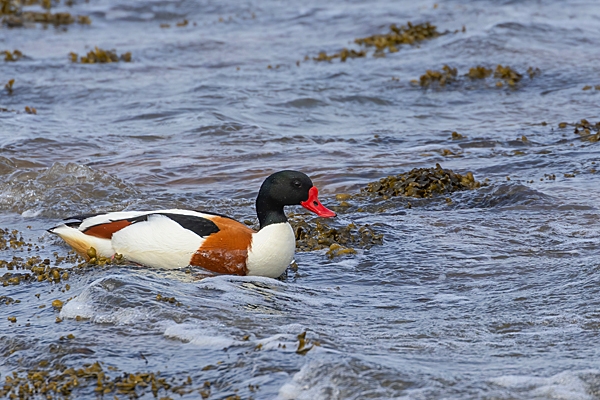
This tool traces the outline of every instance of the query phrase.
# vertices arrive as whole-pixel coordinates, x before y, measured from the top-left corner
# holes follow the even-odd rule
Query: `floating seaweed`
[[[494,77],[504,80],[509,86],[514,86],[521,80],[523,76],[516,71],[511,68],[512,67],[506,66],[498,65],[494,73]],[[502,86],[498,85],[499,81],[496,86]]]
[[[20,11],[19,5],[16,1],[12,0],[0,0],[0,15],[13,15]]]
[[[19,50],[15,50],[12,52],[8,50],[7,50],[3,52],[0,52],[0,54],[4,53],[5,57],[4,56],[4,61],[9,62],[13,62],[17,61],[23,57],[23,53]]]
[[[17,304],[21,302],[20,300],[11,298],[12,297],[6,296],[0,296],[0,304],[9,305],[13,304]]]
[[[97,257],[95,249],[89,248],[86,261],[71,251],[66,257],[61,257],[55,252],[53,261],[49,258],[43,258],[38,255],[27,257],[14,256],[8,260],[0,259],[0,268],[8,270],[0,278],[0,285],[5,286],[27,283],[45,282],[58,284],[69,279],[71,274],[83,274],[88,273],[90,269],[100,267],[124,263],[125,261],[122,256],[118,254],[111,258]],[[22,234],[16,230],[0,229],[0,252],[9,250],[22,252],[41,251],[40,246],[24,240]],[[69,268],[60,268],[63,263],[69,264]]]
[[[454,81],[456,77],[457,73],[457,69],[445,65],[442,67],[442,71],[427,70],[425,74],[420,77],[419,82],[420,86],[426,87],[430,85],[434,82],[436,82],[441,86],[443,86]]]
[[[10,79],[7,83],[6,85],[5,83],[5,88],[8,92],[8,94],[12,94],[13,92],[13,85],[15,81],[15,79]]]
[[[390,53],[398,52],[398,46],[403,45],[414,45],[425,40],[429,40],[443,35],[437,31],[437,27],[428,22],[414,25],[410,22],[407,22],[407,25],[398,27],[393,23],[390,27],[390,32],[386,34],[377,34],[362,38],[356,38],[354,43],[368,47],[375,47],[375,56],[383,56],[386,49]]]
[[[174,394],[182,396],[194,392],[193,382],[190,376],[186,378],[168,379],[160,376],[160,372],[155,373],[149,372],[123,373],[113,377],[109,375],[119,369],[112,366],[103,369],[103,363],[97,361],[91,364],[85,364],[78,368],[70,367],[42,359],[39,366],[26,371],[18,372],[6,376],[4,385],[0,387],[0,397],[7,398],[32,399],[41,396],[45,398],[69,398],[80,390],[91,386],[99,396],[121,395],[136,398],[150,392],[157,399],[159,394]],[[63,340],[74,340],[75,336],[71,334],[61,338]]]
[[[583,119],[579,122],[574,124],[574,133],[580,135],[582,140],[587,141],[594,143],[600,141],[600,121],[595,123],[591,123],[586,120],[587,119]]]
[[[177,301],[175,297],[166,297],[159,293],[159,294],[156,295],[156,300],[159,301],[165,302],[176,305],[177,307],[181,306],[182,304],[181,302]]]
[[[313,58],[313,60],[318,61],[331,61],[336,58],[340,58],[341,61],[344,62],[349,58],[355,58],[366,57],[366,51],[364,50],[358,51],[354,50],[350,50],[344,47],[340,52],[329,55],[325,52],[320,52],[318,56]]]
[[[296,239],[296,246],[299,251],[310,251],[324,249],[328,249],[327,254],[329,258],[333,258],[337,256],[355,254],[356,252],[355,248],[369,248],[375,245],[381,245],[383,242],[383,234],[378,233],[369,225],[358,226],[352,223],[345,226],[337,227],[332,226],[327,222],[322,221],[317,218],[310,220],[303,219],[300,215],[292,214],[289,218],[294,230]]]
[[[73,52],[69,53],[70,60],[73,62],[77,62],[78,61],[83,64],[108,63],[123,61],[126,62],[131,62],[131,52],[124,53],[118,56],[115,50],[105,50],[95,47],[93,51],[88,52],[86,56],[79,57],[78,54]]]
[[[443,169],[438,163],[435,168],[415,168],[409,172],[383,178],[378,181],[369,183],[361,192],[367,194],[374,194],[382,197],[386,199],[391,197],[402,196],[421,198],[430,198],[436,195],[443,195],[458,191],[476,189],[482,186],[481,182],[476,181],[472,173],[468,172],[464,175],[459,174],[447,169]]]
[[[22,2],[14,0],[0,0],[0,15],[4,15],[2,22],[7,26],[12,28],[25,26],[26,23],[37,23],[59,25],[68,25],[76,22],[80,24],[91,24],[91,20],[89,16],[75,16],[67,12],[61,12],[53,13],[49,11],[44,12],[32,11],[24,11],[22,6],[40,5],[45,9],[50,10],[52,6],[51,0],[31,1],[29,0]]]
[[[304,332],[298,335],[297,336],[299,342],[296,351],[297,354],[304,355],[314,347],[320,345],[320,343],[315,341],[314,341],[309,345],[310,341],[306,339],[306,331],[304,331]]]
[[[484,80],[493,75],[497,80],[495,86],[502,87],[506,84],[510,87],[516,87],[524,76],[509,66],[497,65],[495,70],[482,66],[478,66],[470,68],[468,73],[463,75],[472,80]],[[439,86],[444,86],[449,83],[459,82],[457,69],[444,64],[441,71],[427,70],[425,74],[421,76],[419,80],[412,80],[411,83],[418,84],[423,87],[428,87],[435,83]],[[540,69],[529,67],[527,71],[531,80],[540,73]]]
[[[409,21],[406,26],[399,27],[394,24],[390,25],[390,32],[383,34],[377,34],[362,38],[357,38],[353,41],[360,46],[367,48],[375,47],[374,57],[383,57],[387,53],[394,53],[399,51],[399,46],[404,45],[415,45],[425,40],[429,40],[445,34],[438,32],[436,27],[428,22],[414,25]],[[325,52],[320,52],[318,56],[313,58],[314,61],[325,61],[330,62],[334,59],[339,58],[343,63],[349,58],[357,58],[366,57],[367,53],[367,49],[357,50],[344,48],[339,52],[329,55]]]
[[[489,69],[482,66],[477,66],[469,69],[469,72],[465,75],[470,78],[473,79],[484,79],[492,75],[493,71],[492,69]]]

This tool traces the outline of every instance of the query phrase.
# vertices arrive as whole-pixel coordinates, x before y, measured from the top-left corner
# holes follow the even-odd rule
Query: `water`
[[[112,210],[187,207],[222,212],[240,219],[254,218],[253,199],[263,178],[277,169],[299,169],[310,175],[319,188],[324,205],[336,206],[335,193],[355,193],[368,182],[417,167],[441,166],[460,172],[472,171],[477,179],[490,184],[478,190],[452,194],[450,206],[442,198],[414,202],[409,210],[405,200],[357,199],[336,223],[374,224],[385,244],[331,260],[321,251],[297,253],[298,270],[282,280],[222,276],[195,281],[183,272],[152,271],[129,265],[91,269],[58,284],[32,283],[1,287],[0,294],[22,302],[1,305],[0,378],[34,369],[45,359],[74,369],[99,360],[112,379],[124,372],[158,372],[168,379],[192,379],[184,398],[198,398],[209,380],[210,398],[301,399],[475,398],[504,399],[600,399],[600,293],[598,144],[583,140],[559,122],[598,121],[599,9],[594,1],[469,1],[421,2],[322,2],[120,1],[95,0],[52,9],[92,17],[91,26],[0,28],[0,50],[19,49],[28,57],[13,63],[0,62],[0,84],[15,78],[12,96],[2,91],[0,117],[0,227],[20,230],[26,240],[44,247],[30,252],[3,250],[1,259],[38,254],[43,258],[67,254],[68,248],[44,231],[68,215]],[[352,39],[388,31],[389,24],[410,22],[429,21],[448,34],[389,55],[319,63],[304,58],[356,47]],[[494,86],[499,79],[473,81],[461,76],[479,64],[493,69],[497,64],[508,65],[525,75],[515,88]],[[68,52],[83,54],[95,47],[132,53],[132,63],[86,65],[70,63]],[[445,63],[459,70],[457,83],[425,89],[410,82],[429,70],[440,70]],[[94,398],[95,380],[76,388],[71,398]],[[304,354],[297,354],[298,334],[306,331],[308,345],[320,343]],[[61,312],[50,306],[55,298],[66,302]],[[542,73],[530,79],[525,70],[538,67]],[[182,304],[156,300],[159,293]],[[37,115],[24,113],[24,106],[36,107]],[[450,140],[454,130],[467,138]],[[164,390],[158,396],[180,396]],[[141,398],[154,398],[148,389]]]

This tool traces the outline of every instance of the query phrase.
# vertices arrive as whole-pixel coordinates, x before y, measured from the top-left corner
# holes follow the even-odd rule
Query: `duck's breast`
[[[252,242],[247,261],[248,275],[257,275],[277,278],[283,273],[293,260],[295,249],[295,236],[292,228],[290,224],[286,222],[284,223],[271,224],[264,227],[258,232],[253,235]]]

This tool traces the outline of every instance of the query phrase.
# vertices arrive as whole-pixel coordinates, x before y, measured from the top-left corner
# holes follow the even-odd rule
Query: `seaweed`
[[[340,52],[329,55],[325,52],[320,52],[318,56],[313,58],[314,61],[331,61],[336,58],[340,58],[341,61],[344,62],[349,58],[355,58],[366,57],[366,51],[364,50],[358,51],[354,50],[350,50],[344,47]]]
[[[468,171],[465,176],[448,169],[444,169],[437,163],[435,168],[416,168],[406,173],[402,173],[394,176],[389,176],[378,181],[369,183],[365,188],[361,189],[361,193],[380,196],[386,199],[392,197],[401,196],[421,198],[430,198],[439,195],[443,195],[458,191],[469,190],[473,190],[482,186],[481,182],[476,181],[472,173]]]
[[[0,53],[4,53],[5,57],[4,56],[4,61],[9,62],[14,62],[19,60],[23,58],[23,54],[20,50],[15,50],[12,52],[8,50],[1,52]]]
[[[494,70],[481,66],[477,66],[469,69],[469,72],[465,75],[470,78],[473,79],[484,79],[492,75],[493,71]]]
[[[595,123],[591,123],[585,119],[583,119],[578,122],[574,124],[574,133],[580,136],[581,140],[590,142],[595,143],[600,141],[600,121]]]
[[[182,396],[194,392],[193,381],[191,376],[168,379],[160,376],[160,372],[140,372],[132,373],[124,372],[115,376],[110,376],[119,370],[113,366],[109,366],[105,369],[102,362],[88,363],[76,368],[67,366],[53,361],[42,360],[33,368],[6,376],[4,385],[0,389],[0,396],[9,398],[32,399],[40,397],[47,398],[66,398],[77,397],[78,391],[91,387],[100,397],[110,395],[114,396],[121,395],[136,398],[150,392],[154,397],[158,397],[159,393],[174,394]],[[70,334],[60,339],[71,341],[76,339],[74,335]],[[8,317],[9,321],[16,322],[16,317]],[[205,383],[201,386],[206,387]]]
[[[73,52],[69,53],[70,60],[75,63],[79,60],[81,64],[109,63],[122,61],[127,62],[131,62],[131,52],[127,52],[122,54],[118,56],[115,50],[105,50],[95,47],[94,50],[89,52],[84,56],[79,57],[78,54]]]
[[[414,25],[409,21],[406,26],[399,27],[394,24],[390,25],[390,32],[383,34],[377,34],[362,38],[356,38],[354,43],[368,47],[375,47],[375,55],[379,56],[383,55],[386,49],[390,53],[398,52],[398,46],[403,45],[414,45],[425,40],[430,40],[443,35],[437,31],[437,27],[429,22]]]
[[[0,0],[0,15],[4,16],[2,22],[7,26],[11,28],[22,27],[29,23],[52,24],[56,26],[63,25],[69,25],[76,22],[80,24],[91,24],[91,20],[89,16],[82,16],[84,15],[75,16],[67,12],[59,12],[53,13],[49,11],[53,3],[49,0],[33,1],[29,0],[24,2],[13,0]],[[46,12],[32,11],[24,11],[23,6],[39,5],[48,10]]]
[[[49,258],[43,258],[38,255],[23,257],[13,255],[11,260],[0,259],[0,267],[8,270],[0,278],[0,285],[4,286],[43,282],[58,284],[69,279],[72,274],[86,274],[93,268],[121,264],[125,262],[124,258],[118,254],[111,258],[97,257],[95,249],[91,247],[86,254],[87,261],[73,252],[64,257],[60,257],[57,252],[53,253],[54,261]],[[0,251],[38,252],[44,248],[24,240],[22,233],[16,230],[0,229]],[[59,266],[64,263],[69,264],[68,269]]]
[[[295,235],[296,241],[296,246],[299,251],[312,251],[316,250],[327,249],[327,257],[332,258],[338,256],[345,255],[356,254],[355,248],[369,248],[375,245],[381,245],[383,242],[383,234],[377,233],[370,224],[359,226],[353,223],[343,226],[331,226],[332,222],[325,221],[315,218],[308,220],[304,219],[301,215],[291,214],[290,219]]]
[[[410,21],[405,25],[399,27],[395,24],[390,25],[388,33],[382,34],[376,34],[361,38],[354,39],[354,43],[364,48],[360,50],[357,50],[344,48],[340,51],[329,55],[323,51],[318,54],[318,56],[311,58],[315,61],[325,61],[330,62],[338,57],[343,63],[349,58],[361,58],[367,56],[367,49],[371,48],[375,48],[373,56],[378,57],[384,57],[386,53],[394,53],[399,51],[399,47],[403,45],[415,45],[423,41],[435,38],[447,33],[448,32],[441,33],[437,31],[437,27],[428,22],[413,25]],[[305,60],[309,59],[308,55]]]
[[[518,87],[518,84],[523,80],[523,75],[509,66],[505,66],[498,64],[494,70],[480,65],[469,68],[469,71],[463,76],[473,81],[478,80],[484,81],[491,76],[496,79],[495,87],[502,88],[505,84],[513,88]],[[457,69],[444,64],[441,71],[427,70],[425,74],[421,75],[419,80],[412,80],[411,83],[420,85],[425,88],[429,87],[436,83],[438,87],[442,87],[447,84],[460,82]],[[531,80],[542,72],[538,69],[529,67],[527,72]]]
[[[510,67],[506,66],[498,65],[494,73],[494,77],[503,80],[510,86],[514,86],[522,79],[523,75],[519,73]],[[503,86],[499,80],[496,84],[498,86]]]
[[[419,81],[420,85],[425,87],[430,85],[434,82],[437,82],[440,86],[444,86],[446,83],[450,83],[454,81],[456,77],[457,73],[457,69],[445,65],[442,67],[442,71],[427,70],[425,74],[420,77]]]
[[[5,85],[5,89],[6,89],[9,95],[13,93],[13,85],[15,81],[15,79],[10,79]]]

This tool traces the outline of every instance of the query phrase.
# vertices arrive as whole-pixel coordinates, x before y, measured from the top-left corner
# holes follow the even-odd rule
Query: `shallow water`
[[[127,372],[159,372],[168,379],[191,376],[193,390],[182,398],[199,398],[205,380],[211,382],[210,398],[300,399],[477,398],[512,399],[600,399],[600,287],[598,185],[599,144],[583,140],[559,122],[599,121],[600,90],[581,88],[600,84],[600,9],[595,2],[473,1],[415,2],[224,2],[91,0],[53,9],[92,17],[91,26],[0,28],[0,50],[19,49],[28,57],[13,63],[0,61],[0,84],[15,78],[13,94],[2,91],[0,119],[0,226],[21,231],[25,239],[44,247],[34,251],[3,250],[0,257],[67,255],[67,247],[44,231],[69,215],[110,210],[187,207],[225,213],[240,219],[254,219],[253,199],[264,176],[279,169],[299,169],[311,175],[326,205],[337,206],[336,193],[357,193],[366,183],[418,167],[442,166],[462,173],[470,171],[488,187],[450,195],[451,199],[409,200],[358,198],[333,224],[372,224],[384,237],[384,244],[330,260],[323,251],[297,253],[298,268],[282,280],[219,276],[196,281],[183,272],[152,271],[127,264],[88,270],[56,285],[44,282],[1,287],[0,294],[22,302],[1,305],[0,378],[29,370],[49,359],[74,368],[97,361],[119,369],[112,376]],[[410,22],[429,22],[450,33],[386,56],[317,62],[303,58],[357,47],[352,39],[388,31],[388,25]],[[497,64],[508,65],[525,75],[516,87],[496,87],[497,78],[473,81],[461,75],[479,64],[493,69]],[[70,63],[68,52],[83,54],[95,46],[132,53],[132,63],[86,65]],[[410,82],[429,70],[440,70],[445,63],[458,69],[458,81],[443,87],[423,88]],[[96,398],[95,383],[81,386],[72,398]],[[295,353],[303,331],[309,343],[320,343],[304,355]],[[176,298],[180,305],[155,299],[158,294]],[[60,312],[50,305],[55,298],[66,302]],[[539,68],[542,73],[530,79],[527,67]],[[24,106],[36,107],[37,115],[24,113]],[[453,130],[466,138],[451,140]],[[189,25],[176,27],[185,17]]]

